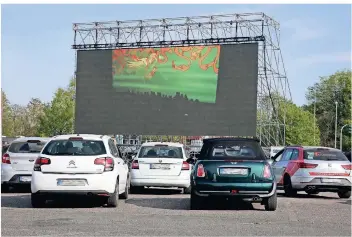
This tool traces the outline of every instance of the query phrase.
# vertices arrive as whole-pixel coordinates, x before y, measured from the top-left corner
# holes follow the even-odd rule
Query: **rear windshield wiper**
[[[74,155],[74,153],[64,152],[62,153],[50,154],[53,155]]]

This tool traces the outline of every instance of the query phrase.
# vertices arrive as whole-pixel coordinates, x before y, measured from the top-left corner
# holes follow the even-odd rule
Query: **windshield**
[[[45,141],[35,140],[32,141],[28,140],[30,141],[17,142],[13,142],[8,149],[9,152],[14,153],[40,153],[46,142]]]
[[[267,159],[259,143],[251,141],[242,141],[238,140],[240,141],[230,141],[226,142],[218,143],[213,146],[211,150],[211,155],[212,159],[258,159],[263,160]]]
[[[69,155],[80,156],[86,156],[101,155],[106,154],[106,150],[103,141],[85,140],[77,140],[73,141],[67,140],[52,140],[54,141],[50,141],[43,151],[42,154],[48,155],[63,156]]]
[[[334,160],[339,161],[348,161],[347,157],[340,151],[336,150],[325,149],[319,148],[312,148],[308,149],[304,149],[304,159],[311,160],[326,160],[330,161]]]
[[[141,158],[151,158],[156,157],[169,158],[183,158],[182,149],[181,147],[176,147],[170,146],[164,145],[166,146],[142,146],[138,157]]]

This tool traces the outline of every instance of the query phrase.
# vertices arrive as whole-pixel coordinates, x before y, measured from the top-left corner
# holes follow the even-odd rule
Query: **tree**
[[[2,125],[2,135],[7,136],[13,136],[13,128],[14,124],[13,124],[11,107],[10,103],[4,91],[1,90],[1,107]]]
[[[45,105],[42,103],[40,99],[36,98],[32,98],[30,102],[27,104],[26,111],[25,122],[25,126],[26,124],[24,136],[38,136],[39,120],[44,114],[44,109]]]
[[[314,113],[314,104],[315,106],[316,117],[321,133],[321,145],[326,146],[333,147],[335,138],[335,101],[338,105],[337,114],[337,130],[338,140],[340,140],[339,136],[339,132],[342,126],[351,122],[351,70],[347,70],[343,71],[339,71],[334,74],[327,77],[321,77],[319,82],[308,88],[308,91],[306,95],[307,105],[303,107],[309,112]],[[343,145],[344,149],[350,148],[351,138],[346,135],[343,139]]]
[[[39,118],[39,122],[38,133],[42,136],[53,136],[59,134],[69,133],[73,133],[74,114],[75,102],[75,79],[73,78],[70,82],[67,88],[59,88],[55,93],[53,100],[49,103],[43,106],[43,113]]]

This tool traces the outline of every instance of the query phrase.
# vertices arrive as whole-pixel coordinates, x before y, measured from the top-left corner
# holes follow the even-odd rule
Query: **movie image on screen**
[[[216,99],[217,84],[219,67],[220,45],[214,46],[193,46],[189,47],[157,48],[123,49],[113,50],[112,54],[113,66],[113,87],[119,91],[148,92],[159,93],[163,96],[176,96],[177,91],[182,96],[186,98],[206,103],[215,103]]]
[[[204,46],[193,46],[150,48],[141,48],[102,50],[79,50],[77,55],[75,133],[115,134],[204,136],[255,136],[256,132],[257,110],[258,62],[258,43],[249,44],[231,44]]]

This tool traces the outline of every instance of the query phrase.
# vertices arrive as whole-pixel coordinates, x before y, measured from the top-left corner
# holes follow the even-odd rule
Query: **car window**
[[[226,159],[256,159],[265,160],[266,158],[264,152],[258,142],[254,141],[242,140],[235,140],[231,141],[222,141],[216,142],[210,146],[212,147],[208,150],[209,154],[209,159],[221,160]]]
[[[13,142],[8,149],[9,152],[14,153],[40,153],[46,142],[45,141],[35,140],[27,140],[29,141],[17,142]]]
[[[324,160],[331,161],[335,160],[340,161],[349,161],[348,159],[341,151],[328,149],[316,148],[307,148],[309,149],[304,149],[304,159],[311,160]]]
[[[108,142],[111,152],[113,155],[114,156],[119,157],[119,154],[117,149],[113,141],[110,139]]]
[[[290,160],[291,156],[293,152],[293,149],[289,148],[290,149],[287,149],[284,153],[282,158],[281,161],[286,161]]]
[[[101,155],[106,154],[106,150],[103,141],[89,140],[77,140],[73,141],[69,140],[51,140],[45,147],[42,153],[42,154],[49,155],[62,156],[69,155],[82,156]]]
[[[140,158],[156,158],[154,157],[171,158],[178,158],[182,159],[183,157],[182,148],[180,147],[169,146],[165,145],[166,146],[142,146],[138,156]]]
[[[293,150],[290,160],[297,160],[299,157],[299,150],[297,149],[293,149]]]

